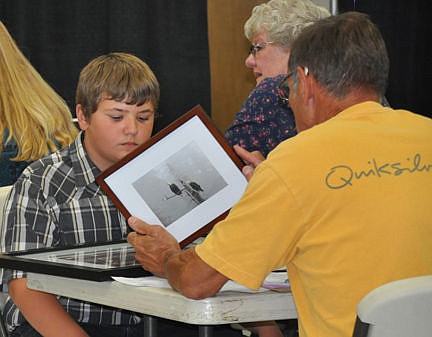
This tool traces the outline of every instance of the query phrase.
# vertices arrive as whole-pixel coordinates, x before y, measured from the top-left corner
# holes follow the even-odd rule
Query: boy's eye
[[[140,115],[142,116],[138,116],[138,120],[144,122],[149,120],[150,119],[150,115]]]
[[[111,118],[112,119],[116,121],[122,120],[123,117],[121,116],[114,115],[110,116]]]

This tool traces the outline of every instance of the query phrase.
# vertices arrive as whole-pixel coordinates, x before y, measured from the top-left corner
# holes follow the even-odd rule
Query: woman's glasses
[[[249,49],[249,54],[252,54],[254,56],[260,51],[266,47],[268,45],[274,43],[272,42],[262,42],[260,43],[252,44]]]

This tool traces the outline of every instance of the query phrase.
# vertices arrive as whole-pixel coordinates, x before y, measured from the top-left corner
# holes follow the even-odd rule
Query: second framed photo
[[[229,210],[241,197],[248,183],[241,172],[243,164],[200,106],[196,106],[120,161],[99,175],[96,180],[120,210],[126,218],[133,215],[149,223],[162,225],[184,246],[211,229],[214,224],[224,218]]]
[[[112,276],[133,277],[153,275],[144,269],[135,259],[135,249],[127,242],[123,240],[118,242],[84,244],[80,245],[65,247],[55,247],[7,253],[0,254],[0,267],[58,276],[90,280],[93,281],[103,281],[110,280]]]

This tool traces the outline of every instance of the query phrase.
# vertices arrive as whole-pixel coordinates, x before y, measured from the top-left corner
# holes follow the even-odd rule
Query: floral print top
[[[276,147],[282,141],[296,135],[295,122],[292,110],[283,103],[279,96],[277,88],[278,83],[283,79],[284,75],[280,75],[275,77],[265,78],[256,86],[235,116],[234,120],[229,128],[225,131],[225,137],[231,145],[239,145],[249,151],[259,150],[266,158],[270,151]]]

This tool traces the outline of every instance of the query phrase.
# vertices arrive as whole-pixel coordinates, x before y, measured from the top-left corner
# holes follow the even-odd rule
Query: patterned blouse
[[[266,157],[270,151],[274,149],[278,144],[284,140],[296,135],[295,122],[292,110],[283,103],[278,94],[277,85],[283,79],[284,75],[264,79],[256,86],[235,116],[234,120],[230,127],[225,131],[225,137],[231,145],[237,144],[249,151],[253,151],[258,150]]]

